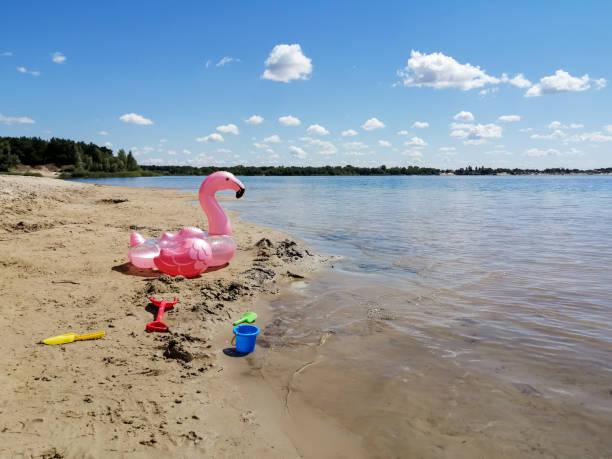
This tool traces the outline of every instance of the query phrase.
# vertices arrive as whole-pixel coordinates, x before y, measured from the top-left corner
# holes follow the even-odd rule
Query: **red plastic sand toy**
[[[149,301],[158,307],[158,311],[157,316],[155,321],[151,322],[146,325],[146,331],[151,332],[168,332],[168,326],[161,320],[164,312],[166,308],[172,308],[177,302],[178,304],[178,299],[175,297],[173,302],[168,302],[164,300],[155,300],[152,296]]]

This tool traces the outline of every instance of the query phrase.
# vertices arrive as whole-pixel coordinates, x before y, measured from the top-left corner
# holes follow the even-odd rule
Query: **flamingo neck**
[[[225,235],[232,236],[232,229],[229,220],[221,207],[215,198],[214,191],[206,191],[200,193],[200,204],[207,217],[209,225],[208,231],[209,235]]]

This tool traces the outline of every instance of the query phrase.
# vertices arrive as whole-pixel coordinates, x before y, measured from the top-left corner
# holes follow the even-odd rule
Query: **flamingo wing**
[[[172,276],[194,277],[206,270],[210,264],[212,257],[212,250],[210,244],[206,241],[200,238],[193,237],[185,239],[179,247],[171,249],[162,249],[159,255],[154,260],[155,266],[161,271]]]

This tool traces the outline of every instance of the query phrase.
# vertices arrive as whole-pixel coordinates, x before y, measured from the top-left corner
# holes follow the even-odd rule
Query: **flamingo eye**
[[[229,181],[229,177],[225,179],[227,180],[225,181]]]

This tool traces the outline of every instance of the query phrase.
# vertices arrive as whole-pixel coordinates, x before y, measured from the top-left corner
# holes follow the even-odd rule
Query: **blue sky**
[[[500,167],[612,167],[612,35],[610,2],[431,2],[249,2],[76,2],[20,2],[5,4],[0,32],[0,135],[72,138],[132,150],[141,164],[288,165],[416,165],[454,168],[470,164]]]

